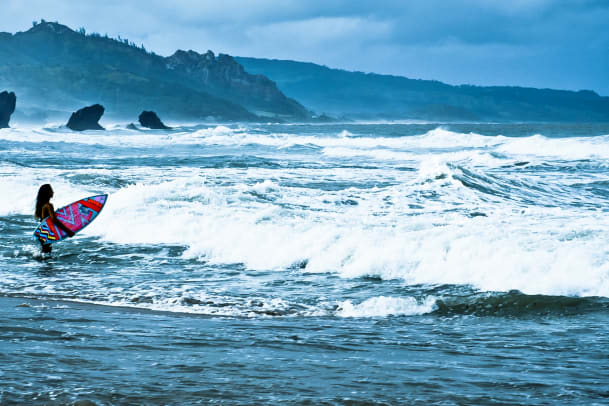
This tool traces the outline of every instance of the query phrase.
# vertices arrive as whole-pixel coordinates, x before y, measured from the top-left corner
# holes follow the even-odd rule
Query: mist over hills
[[[133,121],[144,110],[154,110],[164,119],[186,121],[220,120],[233,121],[301,121],[320,120],[316,116],[324,113],[340,119],[402,119],[444,121],[571,121],[609,122],[609,97],[602,97],[590,90],[570,91],[516,87],[453,86],[437,81],[408,79],[404,77],[332,69],[311,63],[243,57],[179,50],[169,57],[160,56],[121,38],[115,39],[95,33],[87,34],[84,29],[75,31],[61,24],[42,20],[23,33],[0,33],[0,90],[14,91],[17,95],[17,109],[14,115],[21,119],[45,120],[52,119],[65,120],[68,113],[90,104],[99,103],[105,106],[108,117]]]
[[[154,54],[123,39],[114,39],[94,33],[86,35],[83,28],[77,32],[61,24],[42,21],[27,31],[14,34],[0,33],[0,86],[15,91],[18,98],[18,108],[27,113],[42,115],[49,111],[61,112],[74,110],[88,104],[101,103],[106,107],[107,115],[132,119],[144,110],[155,110],[165,117],[181,120],[202,120],[210,118],[221,120],[256,120],[272,118],[278,120],[302,120],[310,117],[310,113],[296,101],[288,98],[265,76],[248,74],[231,56],[221,54],[216,57],[210,50],[205,54],[179,50],[173,55],[167,58]]]
[[[235,57],[248,72],[265,75],[275,82],[286,95],[294,98],[315,111],[337,116],[374,119],[382,118],[397,119],[463,121],[609,121],[609,97],[602,97],[592,91],[584,90],[576,92],[570,91],[506,86],[495,86],[489,87],[464,85],[454,86],[437,81],[411,79],[397,76],[347,71],[318,65],[312,63],[244,57]]]

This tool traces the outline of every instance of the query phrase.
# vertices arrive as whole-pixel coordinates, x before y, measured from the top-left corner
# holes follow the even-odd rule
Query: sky
[[[233,55],[312,62],[335,68],[398,75],[418,79],[432,79],[451,84],[512,85],[573,90],[588,89],[609,97],[609,0],[324,0],[131,0],[1,0],[0,31],[13,32],[29,30],[34,20],[57,21],[74,29],[84,27],[86,31],[124,37],[161,55],[169,55],[178,49],[190,49],[200,52],[211,51]]]

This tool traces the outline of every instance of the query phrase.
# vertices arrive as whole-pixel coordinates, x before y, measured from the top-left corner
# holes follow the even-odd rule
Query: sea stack
[[[170,127],[167,127],[160,119],[155,112],[151,111],[143,111],[139,116],[139,123],[144,127],[152,129],[170,129]]]
[[[14,92],[4,91],[0,93],[0,128],[9,128],[9,124],[10,118],[12,114],[15,110],[16,104],[16,96]]]
[[[75,131],[94,130],[105,130],[98,122],[105,111],[104,107],[99,104],[95,104],[81,109],[72,114],[67,124],[67,127]]]

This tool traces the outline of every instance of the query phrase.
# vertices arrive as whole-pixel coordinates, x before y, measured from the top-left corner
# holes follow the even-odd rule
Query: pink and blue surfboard
[[[107,200],[107,194],[103,194],[82,199],[60,208],[55,211],[57,219],[63,223],[67,228],[76,233],[83,229],[95,219],[99,215]],[[52,221],[50,217],[46,217],[34,231],[34,237],[43,244],[51,244],[62,240],[67,237],[67,233],[55,225]]]

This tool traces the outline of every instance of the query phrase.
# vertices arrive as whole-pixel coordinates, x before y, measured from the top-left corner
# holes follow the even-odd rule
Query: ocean
[[[107,131],[74,133],[58,125],[0,130],[0,405],[242,404],[353,405],[609,404],[609,124],[399,123],[263,124],[180,125],[171,130],[133,130],[120,123],[107,126]],[[85,197],[107,192],[108,202],[98,218],[74,238],[55,244],[51,258],[42,257],[32,233],[38,222],[33,217],[36,192],[44,182],[53,185],[55,208]]]

